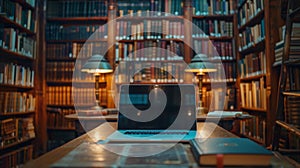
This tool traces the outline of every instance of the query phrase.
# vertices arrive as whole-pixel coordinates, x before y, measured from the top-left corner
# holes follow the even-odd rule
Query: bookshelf
[[[99,52],[99,50],[107,50],[107,37],[108,31],[107,26],[101,26],[107,23],[108,19],[108,7],[107,0],[99,0],[83,1],[79,0],[73,1],[66,1],[48,0],[46,4],[45,21],[46,21],[45,32],[46,67],[45,71],[46,75],[46,85],[47,123],[46,130],[48,139],[47,148],[49,150],[53,149],[76,137],[75,126],[75,122],[65,119],[65,115],[77,113],[75,109],[87,109],[95,105],[94,90],[94,76],[89,74],[83,73],[80,70],[89,57]],[[100,82],[101,102],[101,106],[107,106],[105,95],[106,90],[105,87],[106,83],[105,78]],[[65,134],[67,136],[61,136]]]
[[[253,118],[242,120],[240,122],[240,130],[236,133],[249,138],[264,146],[269,146],[272,139],[272,130],[274,119],[274,114],[272,104],[274,91],[276,87],[272,82],[274,79],[278,78],[272,66],[274,62],[275,48],[275,43],[277,36],[275,33],[278,26],[277,25],[276,17],[279,1],[264,1],[258,0],[248,1],[240,0],[237,7],[238,29],[239,35],[237,39],[238,41],[238,57],[237,55],[238,76],[237,85],[239,86],[238,93],[239,96],[238,101],[239,108],[244,112],[251,114]]]
[[[0,164],[9,167],[16,167],[22,165],[34,157],[33,147],[36,142],[36,110],[38,106],[36,102],[37,98],[35,87],[36,81],[36,67],[35,65],[37,61],[36,46],[37,37],[36,24],[36,14],[37,10],[35,0],[17,1],[5,0],[0,2],[0,61],[0,95],[1,99],[0,108],[0,149],[1,155],[0,160]]]
[[[279,82],[277,90],[276,103],[276,107],[275,111],[276,117],[273,135],[272,150],[278,151],[282,153],[299,164],[300,157],[299,152],[300,147],[299,144],[300,140],[299,119],[297,116],[299,116],[299,96],[300,82],[298,78],[300,70],[299,67],[299,58],[298,53],[299,43],[298,45],[299,37],[299,17],[300,5],[299,1],[287,0],[285,5],[282,4],[280,11],[282,17],[284,22],[284,26],[280,25],[282,31],[278,33],[280,33],[281,37],[276,44],[275,51],[275,58],[277,62],[274,63],[274,69],[278,69],[279,78]]]
[[[197,53],[203,53],[207,55],[209,59],[218,69],[213,76],[203,75],[203,87],[202,91],[203,95],[203,103],[205,107],[210,106],[210,111],[219,110],[233,110],[237,109],[236,102],[236,63],[236,52],[235,48],[237,29],[235,23],[237,23],[235,10],[236,2],[230,0],[222,1],[201,1],[193,0],[192,2],[193,6],[191,19],[193,24],[191,36],[192,38],[192,43],[194,51],[193,55]],[[222,102],[216,101],[223,91],[226,94],[223,108]],[[225,75],[223,78],[223,69],[224,68]],[[225,82],[226,87],[222,86]],[[217,88],[212,89],[213,86]]]

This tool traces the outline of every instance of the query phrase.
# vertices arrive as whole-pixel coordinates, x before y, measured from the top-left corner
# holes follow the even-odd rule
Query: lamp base
[[[90,108],[93,110],[98,110],[100,111],[104,108],[98,105],[96,105]]]

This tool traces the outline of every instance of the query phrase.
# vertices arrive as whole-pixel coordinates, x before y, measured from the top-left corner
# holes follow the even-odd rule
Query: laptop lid
[[[196,131],[196,111],[195,86],[192,84],[125,84],[120,86],[118,124],[118,130],[191,130]]]

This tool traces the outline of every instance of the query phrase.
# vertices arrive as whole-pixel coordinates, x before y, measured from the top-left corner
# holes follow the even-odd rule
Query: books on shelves
[[[248,54],[243,57],[245,58],[243,58],[238,61],[238,65],[240,77],[241,79],[253,76],[261,75],[266,74],[266,56],[264,51],[260,51],[262,52]]]
[[[229,166],[227,165],[234,166],[266,166],[270,165],[270,161],[273,154],[269,151],[263,147],[252,141],[246,138],[212,138],[204,140],[198,139],[194,139],[190,141],[192,151],[196,159],[200,165],[220,165],[220,162],[224,164],[221,165]]]
[[[0,162],[1,166],[6,167],[22,167],[24,164],[25,163],[30,160],[33,159],[33,145],[29,145],[29,146],[22,147],[17,150],[5,154],[0,156]]]
[[[93,55],[96,54],[101,54],[107,51],[108,49],[107,42],[105,41],[97,41],[89,40],[91,41],[79,42],[74,42],[54,43],[47,43],[46,52],[47,50],[47,59],[50,60],[60,60],[58,61],[65,60],[71,60],[75,58],[78,60],[81,59],[87,59]]]
[[[183,0],[156,0],[142,1],[136,0],[130,1],[122,0],[118,0],[117,5],[118,3],[118,10],[117,15],[119,16],[123,16],[128,15],[130,16],[134,14],[137,14],[137,16],[161,16],[165,15],[166,16],[170,14],[175,15],[183,15]],[[156,12],[157,13],[152,13],[152,12]]]
[[[32,68],[19,65],[11,63],[8,64],[0,63],[0,84],[4,84],[18,86],[33,87],[34,85],[34,80],[35,72]]]
[[[47,81],[72,81],[73,77],[74,65],[76,63],[72,62],[47,62],[46,65],[46,72],[47,76],[46,77]]]
[[[35,134],[33,122],[33,118],[28,117],[26,118],[10,118],[3,120],[0,121],[1,135],[2,138],[0,140],[0,148],[3,148],[7,146],[8,145],[13,144],[35,138]]]
[[[247,0],[246,3],[242,4],[244,5],[239,7],[240,9],[238,13],[238,21],[240,27],[257,15],[259,12],[264,10],[264,1],[262,0],[253,0],[249,1]]]
[[[77,1],[62,1],[51,0],[47,1],[47,16],[48,18],[55,17],[88,17],[103,16],[107,16],[107,0],[101,0]]]
[[[116,62],[121,61],[160,61],[183,60],[184,48],[184,44],[181,42],[161,40],[157,41],[136,41],[132,43],[116,43],[116,47],[115,51],[116,55]]]
[[[264,79],[263,77],[258,80],[254,80],[248,83],[245,83],[241,82],[240,84],[241,102],[242,107],[251,108],[261,109],[266,110],[267,108],[267,95]]]
[[[214,60],[233,60],[235,59],[235,55],[233,54],[233,50],[232,46],[233,46],[231,41],[211,41],[208,39],[196,40],[195,38],[194,43],[194,48],[193,48],[196,53],[203,53],[207,55],[209,59]]]
[[[3,114],[19,113],[26,112],[31,112],[35,111],[35,104],[36,100],[35,98],[32,94],[24,92],[0,92],[0,101],[1,99],[0,108],[0,115]]]
[[[193,15],[199,16],[200,15],[226,15],[234,13],[234,1],[232,0],[216,0],[218,1],[212,0],[209,1],[205,0],[194,0],[192,1],[193,5]]]
[[[95,25],[96,24],[86,25],[77,25],[63,26],[62,24],[54,23],[48,23],[45,28],[46,40],[84,40],[84,41],[91,37],[91,40],[102,40],[107,38],[107,26]]]
[[[251,27],[246,27],[239,35],[239,51],[242,51],[248,49],[248,48],[253,46],[257,44],[265,39],[265,26],[264,19],[261,19],[260,23],[257,24]]]
[[[251,115],[251,117],[239,121],[239,134],[243,136],[249,137],[262,144],[265,144],[266,140],[266,119],[264,116],[260,115]]]
[[[227,110],[232,110],[236,108],[236,97],[235,92],[236,92],[234,87],[228,87],[225,91],[224,88],[220,88],[208,89],[207,87],[203,87],[202,92],[202,96],[203,106],[207,108],[210,112],[214,111]]]
[[[171,61],[120,61],[117,68],[118,70],[116,75],[115,76],[115,81],[116,83],[120,83],[147,82],[159,83],[172,82],[178,82],[182,83],[184,80],[184,64],[182,64],[182,60],[175,60]],[[132,76],[129,75],[131,74]]]
[[[34,10],[27,8],[29,7],[24,7],[23,4],[20,3],[15,1],[7,0],[2,0],[0,4],[0,13],[3,13],[4,15],[4,16],[25,28],[33,32],[35,32],[36,28],[36,22],[34,18]],[[35,6],[35,2],[33,1],[25,1],[28,3],[33,7]]]
[[[26,35],[25,34],[20,32],[16,29],[12,28],[4,28],[3,31],[0,31],[0,47],[4,49],[6,49],[10,51],[19,53],[23,55],[31,58],[35,58],[35,52],[36,44],[35,40],[31,37]]]
[[[94,83],[85,83],[87,84],[82,84],[82,86],[81,87],[73,86],[48,86],[47,89],[47,104],[50,106],[75,106],[73,105],[80,106],[88,106],[86,107],[93,106],[95,103],[95,98]],[[101,94],[100,101],[101,103],[105,104],[107,100],[106,99],[106,89],[100,88],[100,96]]]
[[[116,40],[134,40],[153,39],[170,39],[174,38],[179,39],[183,39],[184,37],[184,32],[183,23],[181,19],[178,19],[181,21],[176,20],[174,21],[161,18],[163,19],[155,20],[148,20],[146,19],[139,22],[133,21],[123,21],[121,20],[116,22]]]
[[[47,111],[47,127],[50,128],[60,128],[75,129],[75,122],[67,119],[66,120],[65,115],[75,114],[76,113],[75,109],[60,109],[60,111],[56,112],[51,111]]]
[[[232,21],[222,20],[217,19],[213,20],[209,19],[198,19],[194,18],[193,20],[193,24],[195,24],[193,27],[193,31],[192,36],[195,37],[205,37],[209,36],[216,37],[232,37],[233,35],[233,25]]]

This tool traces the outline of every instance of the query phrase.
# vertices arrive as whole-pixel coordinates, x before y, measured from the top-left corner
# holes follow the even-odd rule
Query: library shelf
[[[47,130],[50,131],[75,131],[76,129],[75,128],[61,127],[47,127]]]
[[[241,108],[242,110],[247,111],[254,112],[258,112],[267,113],[267,110],[266,109],[258,108],[242,107]]]
[[[18,29],[20,32],[25,33],[29,36],[36,36],[36,34],[30,30],[24,27],[20,24],[13,21],[2,15],[0,15],[0,19],[2,23],[5,23],[5,27],[12,27]]]
[[[259,75],[255,75],[241,78],[240,79],[241,82],[244,82],[256,80],[260,80],[260,78],[267,76],[265,74],[261,74]]]
[[[118,17],[117,16],[116,21],[131,21],[140,22],[146,20],[178,20],[178,19],[182,20],[185,18],[182,16],[177,16],[173,15],[169,16],[133,16],[127,15],[122,17]]]
[[[218,15],[217,14],[215,15],[193,15],[192,18],[195,19],[207,19],[212,20],[210,19],[217,20],[215,19],[220,20],[224,20],[231,21],[233,20],[233,16],[235,15],[231,14],[227,15],[222,14]]]
[[[96,16],[98,17],[92,16],[94,17],[55,17],[47,18],[47,22],[62,22],[64,24],[73,24],[75,23],[80,24],[84,23],[88,24],[100,22],[101,23],[105,21],[108,21],[108,17],[106,16]]]
[[[82,106],[82,108],[95,106],[95,104],[63,104],[65,105],[59,104],[47,104],[48,107],[63,108],[70,108],[71,109],[75,107],[75,106],[79,108],[81,108]]]
[[[237,82],[235,81],[225,80],[227,81],[205,81],[201,84],[205,85],[209,85],[212,84],[221,85],[226,84],[226,86],[231,85],[233,85]]]
[[[265,38],[264,38],[259,41],[253,44],[249,43],[250,44],[252,45],[247,46],[243,46],[241,50],[239,48],[239,52],[243,55],[244,55],[255,52],[261,51],[265,49]]]
[[[183,38],[147,38],[145,39],[128,40],[126,39],[116,40],[116,41],[120,43],[132,43],[137,42],[152,41],[165,41],[169,42],[173,41],[178,42],[183,42]]]
[[[56,62],[60,61],[67,62],[73,62],[77,60],[77,59],[81,59],[79,58],[67,57],[69,58],[46,58],[46,61],[49,62]]]
[[[241,32],[247,28],[247,27],[251,27],[257,24],[261,21],[264,16],[264,10],[259,11],[255,16],[254,16],[249,19],[251,20],[246,21],[246,23],[242,25],[238,28],[239,30],[239,32]]]
[[[35,10],[35,7],[30,4],[25,1],[27,0],[13,0],[11,1],[16,2],[22,5],[24,8],[32,10]]]
[[[208,36],[204,37],[193,37],[193,40],[206,40],[221,41],[230,41],[234,38],[233,37],[227,36],[222,36],[218,37],[214,36]]]
[[[89,39],[72,39],[56,40],[46,40],[46,43],[52,44],[51,43],[55,44],[68,43],[81,43],[96,42],[107,42],[107,39],[106,38],[96,39],[93,38]]]
[[[1,58],[6,59],[16,59],[22,61],[28,61],[32,62],[34,59],[34,58],[27,56],[17,52],[11,51],[11,50],[0,47],[0,60]]]
[[[76,87],[79,87],[83,85],[94,85],[95,83],[95,81],[66,81],[60,80],[62,81],[47,81],[47,84],[50,86],[67,86],[65,85],[69,86],[72,85]],[[106,83],[107,82],[102,81],[104,82],[99,82],[99,87],[102,88],[100,87],[105,87]]]
[[[35,111],[29,111],[25,112],[8,112],[4,113],[0,112],[0,117],[14,116],[21,115],[28,115],[35,114]]]
[[[28,86],[17,85],[7,84],[0,84],[0,88],[1,92],[3,90],[16,90],[23,91],[30,90],[34,89],[34,87]]]
[[[300,64],[300,58],[298,59],[290,59],[284,62],[286,65],[293,66],[299,66]]]
[[[250,136],[245,134],[241,134],[240,133],[241,137],[245,137],[259,144],[264,145],[264,142],[263,141],[253,137],[254,136]]]
[[[19,145],[29,142],[35,139],[35,137],[33,138],[25,138],[22,140],[16,141],[18,142],[13,142],[13,143],[2,146],[0,146],[0,151],[3,150],[5,150],[16,146]]]

